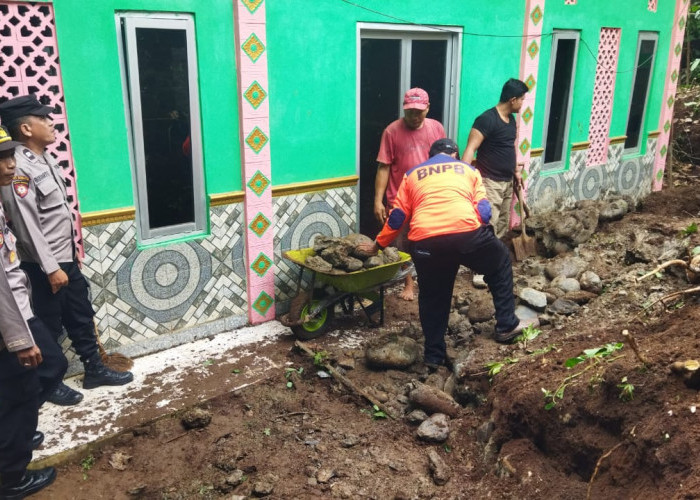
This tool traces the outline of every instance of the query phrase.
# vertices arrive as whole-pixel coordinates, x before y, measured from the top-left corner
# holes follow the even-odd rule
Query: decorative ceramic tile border
[[[595,78],[589,135],[590,146],[586,162],[586,166],[600,165],[605,163],[607,158],[608,138],[612,116],[617,68],[621,35],[621,28],[601,28],[599,42],[596,74]]]
[[[659,123],[659,131],[653,176],[653,190],[657,191],[662,189],[665,168],[669,143],[669,137],[678,80],[683,41],[686,24],[686,15],[690,0],[677,0],[667,68],[667,72]]]
[[[57,139],[48,149],[61,165],[73,217],[76,222],[74,238],[80,255],[83,255],[83,241],[76,183],[77,178],[72,156],[56,38],[53,7],[52,3],[0,2],[0,31],[2,35],[2,57],[0,57],[0,98],[8,98],[34,93],[43,104],[51,106],[58,111],[52,114]]]
[[[277,289],[276,295],[278,302],[286,301],[296,295],[299,273],[299,268],[282,257],[282,252],[291,249],[305,248],[313,245],[314,237],[319,234],[330,236],[343,236],[356,231],[356,222],[358,206],[356,189],[352,186],[324,191],[296,194],[288,196],[276,197],[273,200],[276,217],[275,230],[275,261],[277,265],[276,285]]]
[[[239,109],[242,138],[241,144],[243,173],[245,185],[246,264],[248,290],[248,314],[250,323],[255,324],[271,320],[275,318],[275,274],[273,250],[274,219],[271,190],[272,181],[269,142],[269,102],[268,65],[266,47],[266,16],[264,0],[236,0],[234,4],[234,22],[236,38],[238,73]]]
[[[243,205],[239,204],[211,207],[210,212],[211,235],[203,239],[142,250],[136,248],[136,226],[134,220],[84,227],[86,254],[82,271],[90,282],[98,327],[102,341],[108,349],[114,348],[205,323],[234,316],[245,316],[248,307],[246,291],[246,266],[244,262]]]
[[[544,212],[572,206],[579,200],[588,200],[603,199],[613,195],[622,195],[637,200],[646,196],[650,191],[654,155],[656,140],[647,140],[647,154],[623,159],[623,144],[613,144],[608,147],[606,163],[587,167],[585,163],[588,150],[573,150],[569,158],[569,170],[560,173],[541,176],[541,157],[533,157],[531,165],[531,186],[529,191],[528,202],[534,212]]]
[[[520,74],[520,79],[526,83],[530,90],[526,95],[520,112],[518,116],[517,160],[518,163],[523,165],[523,175],[526,191],[530,183],[529,178],[531,167],[531,151],[534,120],[534,113],[536,101],[536,89],[539,67],[540,52],[545,0],[526,0],[526,4],[521,51]],[[511,227],[520,224],[520,208],[517,202],[517,195],[514,195],[511,207]]]

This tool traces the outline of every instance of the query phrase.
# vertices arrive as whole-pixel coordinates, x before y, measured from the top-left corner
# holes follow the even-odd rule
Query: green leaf
[[[214,363],[215,362],[210,359],[208,359],[204,361],[203,366],[205,367],[213,365]]]
[[[291,389],[293,387],[293,383],[292,381],[289,381],[286,383],[286,387]]]
[[[581,356],[577,356],[579,357],[570,358],[565,361],[564,366],[567,368],[571,368],[584,361],[586,359],[585,358]]]
[[[231,373],[237,374],[241,373],[241,370],[236,368],[235,368],[231,370]]]
[[[545,410],[551,410],[555,405],[556,407],[556,402],[553,401],[548,403],[544,406]]]

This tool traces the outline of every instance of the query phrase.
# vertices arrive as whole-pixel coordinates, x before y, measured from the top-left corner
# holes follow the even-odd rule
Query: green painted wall
[[[275,185],[356,174],[356,109],[359,105],[357,97],[357,22],[402,24],[397,20],[339,1],[310,3],[303,0],[266,1],[267,25],[267,43],[270,79],[270,125],[272,172]],[[520,39],[514,37],[494,38],[465,34],[463,39],[458,140],[464,145],[473,120],[483,110],[497,103],[502,84],[507,78],[518,75]],[[513,10],[511,1],[492,2],[487,9],[481,4],[459,0],[443,0],[438,8],[427,8],[424,0],[361,1],[362,5],[390,16],[423,24],[461,26],[465,32],[512,35],[522,35],[524,7]]]
[[[205,176],[208,194],[241,189],[238,112],[233,23],[233,5],[231,0],[101,0],[87,5],[79,0],[55,0],[54,4],[61,69],[72,148],[77,173],[81,211],[86,212],[129,206],[133,206],[132,172],[129,158],[115,16],[116,11],[186,12],[194,14],[197,43],[200,102]]]
[[[543,35],[540,54],[540,67],[538,80],[533,138],[533,147],[542,147],[544,120],[552,43],[552,37],[545,35],[556,30],[578,30],[580,36],[569,137],[569,144],[588,140],[600,31],[602,27],[621,28],[621,39],[612,118],[609,137],[625,135],[633,79],[639,31],[658,32],[659,36],[649,99],[641,143],[645,146],[646,132],[657,130],[668,61],[670,37],[675,9],[675,1],[660,2],[656,13],[648,11],[646,2],[635,0],[617,0],[601,4],[596,0],[580,0],[577,5],[565,5],[563,1],[548,1],[545,5],[543,23]]]

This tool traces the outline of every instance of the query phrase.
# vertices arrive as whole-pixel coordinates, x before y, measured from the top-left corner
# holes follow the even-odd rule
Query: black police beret
[[[34,94],[22,96],[13,98],[0,104],[0,120],[5,126],[18,118],[30,115],[39,116],[46,116],[54,112],[54,108],[49,106],[42,105]]]

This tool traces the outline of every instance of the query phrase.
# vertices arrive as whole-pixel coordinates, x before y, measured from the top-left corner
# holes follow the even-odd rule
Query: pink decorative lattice
[[[617,28],[601,28],[600,35],[598,54],[589,132],[589,147],[586,166],[600,165],[606,163],[609,143],[609,132],[612,115],[615,85],[621,35],[621,30]]]
[[[577,4],[577,0],[565,0],[565,5],[573,5]]]
[[[657,10],[657,0],[648,0],[648,10],[654,12],[658,11]]]
[[[57,138],[56,142],[50,146],[49,150],[58,160],[62,168],[76,228],[75,241],[81,257],[83,253],[83,247],[79,207],[76,184],[76,176],[71,151],[58,56],[53,9],[51,4],[42,3],[4,2],[0,1],[0,80],[0,100],[5,100],[15,96],[34,93],[43,104],[53,106],[56,111],[53,115]]]

